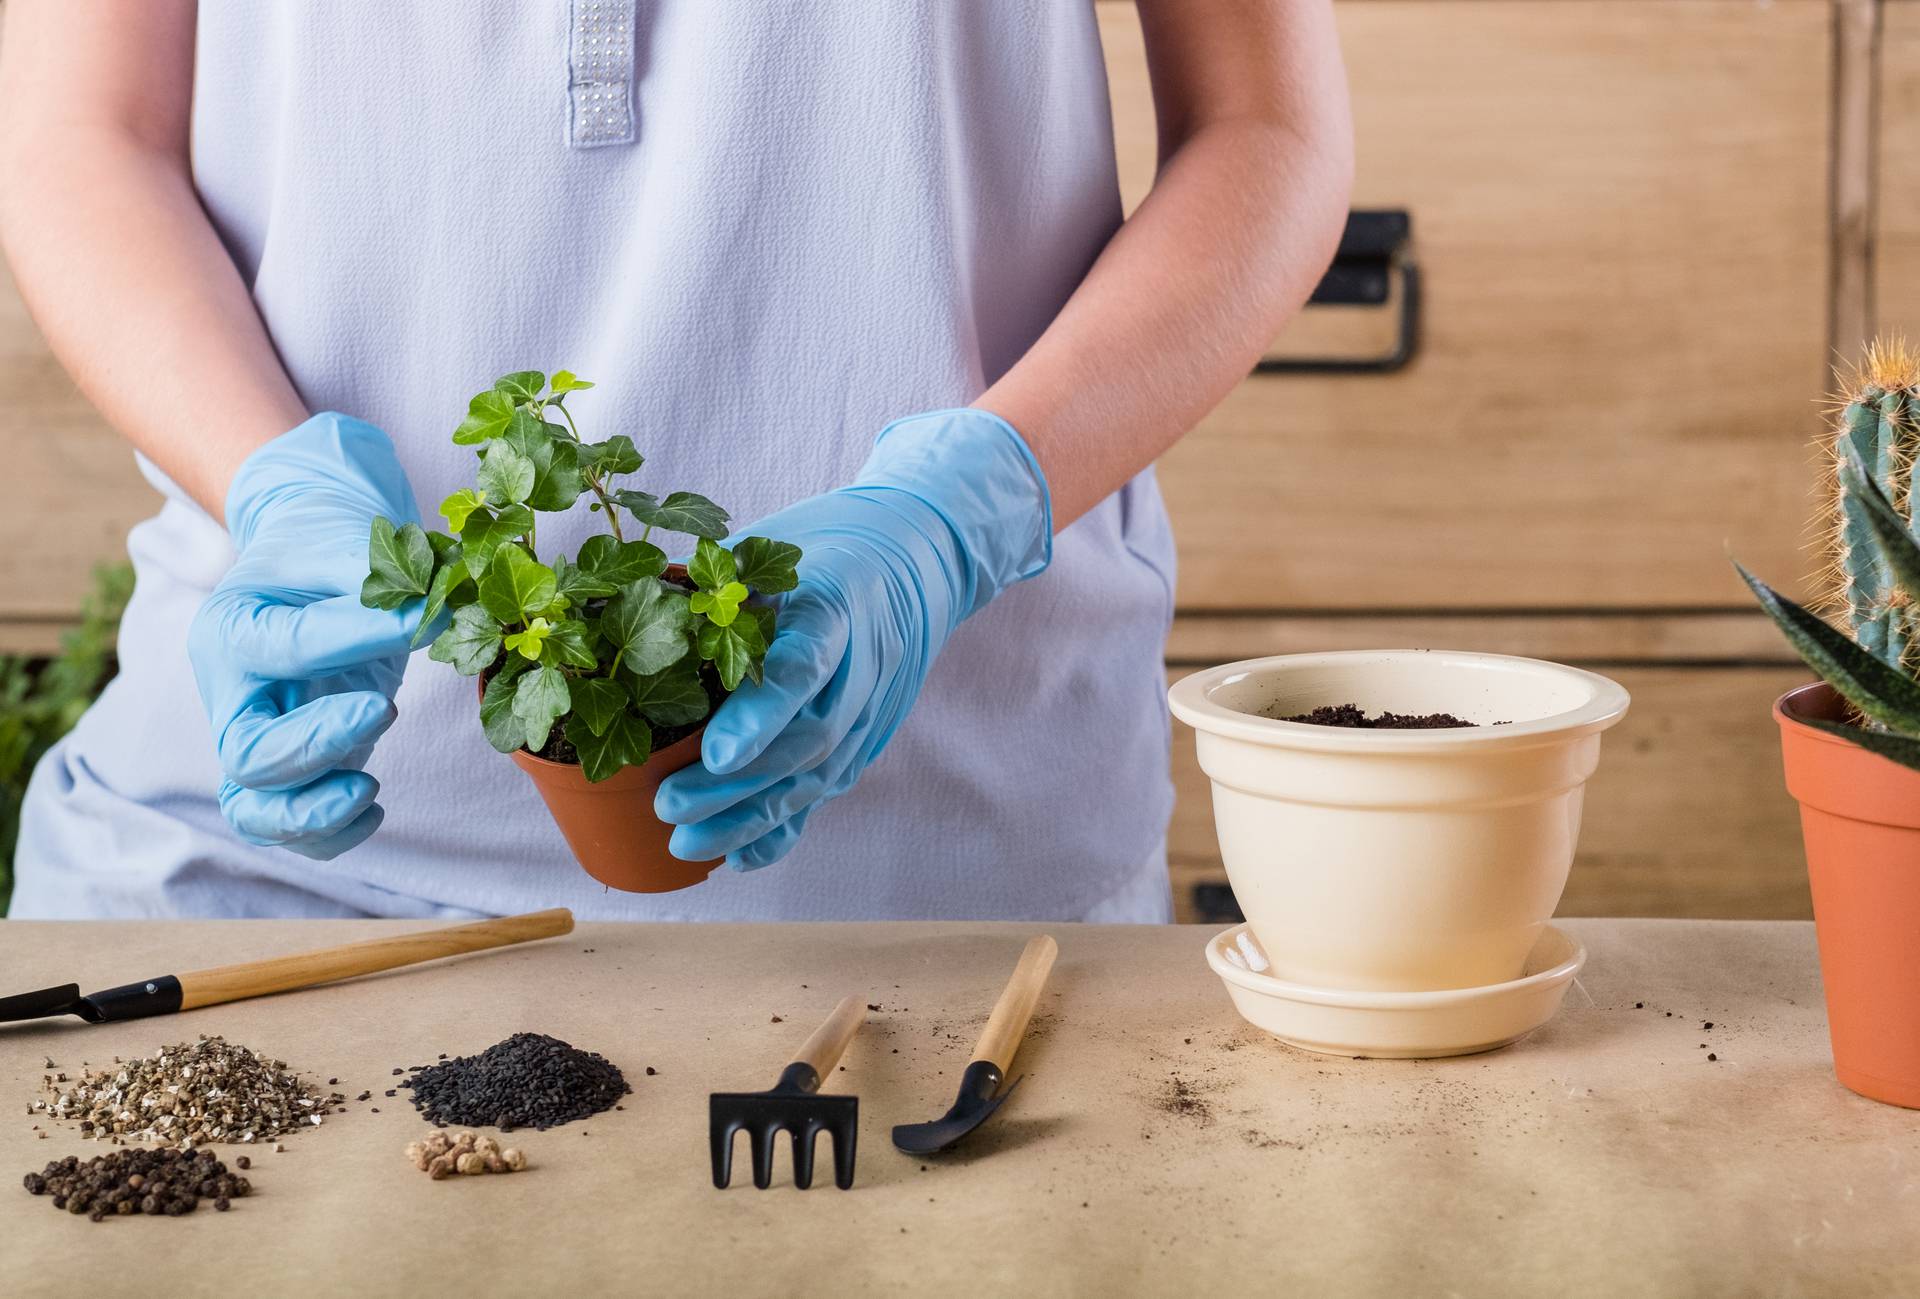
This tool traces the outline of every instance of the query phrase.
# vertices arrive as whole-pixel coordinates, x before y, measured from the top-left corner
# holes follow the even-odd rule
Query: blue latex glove
[[[188,649],[225,778],[218,795],[223,814],[242,838],[325,861],[371,836],[382,820],[375,780],[360,769],[395,716],[394,700],[423,601],[389,612],[363,607],[358,596],[367,571],[371,519],[383,515],[399,523],[420,521],[413,494],[385,432],[348,416],[324,412],[259,448],[241,465],[229,489],[225,516],[237,559],[202,607],[189,630]]]
[[[916,416],[888,425],[853,484],[795,504],[739,531],[800,545],[799,582],[780,607],[777,633],[765,659],[763,684],[742,686],[717,709],[702,739],[702,764],[669,777],[656,796],[656,812],[675,826],[670,849],[684,860],[725,858],[738,871],[767,866],[790,852],[813,809],[851,788],[904,721],[936,656],[959,623],[1007,587],[1044,570],[1051,557],[1051,506],[1047,483],[1030,449],[1010,424],[981,410],[959,409]]]

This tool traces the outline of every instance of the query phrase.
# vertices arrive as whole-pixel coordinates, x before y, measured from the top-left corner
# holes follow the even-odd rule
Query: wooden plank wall
[[[1564,913],[1799,917],[1808,911],[1793,807],[1781,791],[1769,700],[1805,675],[1749,605],[1725,562],[1728,549],[1789,586],[1808,567],[1800,549],[1812,478],[1807,454],[1830,361],[1876,327],[1920,328],[1904,292],[1920,268],[1920,4],[1898,0],[1341,0],[1339,16],[1355,97],[1360,156],[1355,205],[1407,208],[1426,288],[1423,350],[1405,371],[1377,376],[1253,375],[1160,466],[1183,561],[1168,671],[1288,650],[1404,644],[1528,653],[1607,670],[1635,693],[1633,716],[1608,739]],[[9,284],[0,284],[0,433],[23,480],[20,542],[0,549],[0,649],[43,651],[67,618],[92,560],[111,556],[155,500],[125,451],[51,362]],[[1154,172],[1153,114],[1137,18],[1124,0],[1100,0],[1124,193],[1137,204]],[[1169,850],[1179,883],[1219,878],[1207,793],[1184,730],[1176,732],[1178,803]],[[1280,354],[1374,345],[1390,321],[1373,309],[1315,308],[1274,345]]]

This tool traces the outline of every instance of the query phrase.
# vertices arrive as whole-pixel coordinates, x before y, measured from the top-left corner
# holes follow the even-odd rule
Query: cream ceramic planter
[[[1476,987],[1519,978],[1559,901],[1573,857],[1586,780],[1597,766],[1601,734],[1624,716],[1629,698],[1621,686],[1596,674],[1541,661],[1489,654],[1392,650],[1287,655],[1230,664],[1189,675],[1169,692],[1173,714],[1196,729],[1199,762],[1211,781],[1220,850],[1238,901],[1280,980],[1351,991],[1422,991]],[[1480,726],[1429,731],[1345,730],[1273,719],[1346,702],[1403,713],[1450,712]]]

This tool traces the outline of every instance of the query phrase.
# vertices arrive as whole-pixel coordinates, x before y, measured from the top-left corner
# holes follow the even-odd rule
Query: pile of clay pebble
[[[405,1152],[408,1160],[437,1181],[454,1174],[469,1175],[517,1172],[527,1168],[526,1156],[517,1148],[502,1149],[493,1137],[462,1131],[451,1134],[443,1129],[435,1129],[425,1140],[408,1143]]]

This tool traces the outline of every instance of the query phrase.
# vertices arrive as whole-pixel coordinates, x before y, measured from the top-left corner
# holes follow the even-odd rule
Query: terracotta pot
[[[656,818],[653,803],[655,792],[666,777],[698,760],[702,733],[696,732],[653,754],[642,766],[625,768],[603,782],[589,783],[578,765],[549,761],[520,749],[509,756],[532,779],[581,866],[597,880],[619,891],[662,894],[702,883],[720,861],[688,862],[671,855],[668,845],[672,827]]]
[[[1920,1108],[1920,900],[1920,774],[1799,720],[1842,720],[1844,703],[1830,687],[1816,683],[1786,693],[1773,710],[1781,728],[1786,784],[1799,802],[1836,1075],[1843,1085],[1869,1098],[1904,1107]]]

